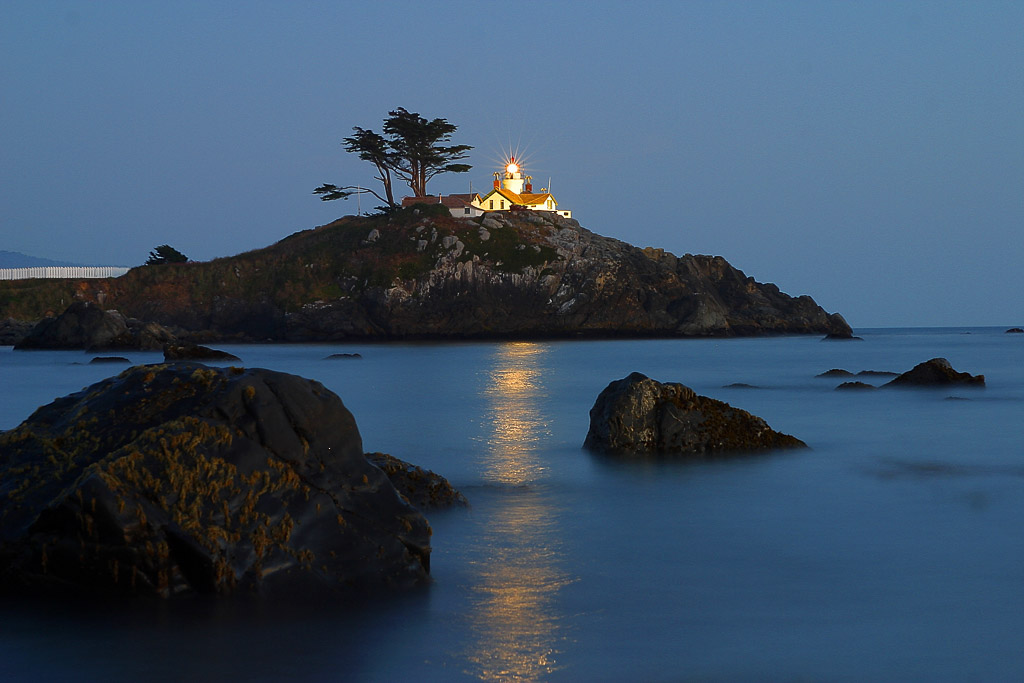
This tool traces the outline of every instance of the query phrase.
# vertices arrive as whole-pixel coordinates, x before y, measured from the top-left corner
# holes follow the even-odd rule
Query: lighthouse
[[[528,182],[529,178],[524,176],[521,168],[513,155],[507,164],[506,164],[501,182],[501,187],[517,195],[524,194],[524,184],[526,193],[532,193],[532,188]],[[498,185],[496,181],[495,188],[497,189]]]
[[[547,211],[566,218],[572,218],[572,212],[558,207],[558,203],[550,192],[550,188],[541,188],[538,193],[533,192],[532,177],[524,174],[521,162],[511,155],[502,169],[494,172],[493,189],[482,198],[477,194],[452,194],[445,196],[409,197],[403,198],[402,207],[412,206],[418,203],[441,204],[449,208],[453,216],[469,218],[478,216],[489,211]]]
[[[550,188],[541,188],[539,193],[534,193],[531,176],[524,174],[521,162],[512,155],[502,169],[494,172],[494,188],[478,202],[477,206],[484,211],[526,210],[552,212],[566,218],[572,218],[572,211],[558,208],[558,203],[550,192]]]

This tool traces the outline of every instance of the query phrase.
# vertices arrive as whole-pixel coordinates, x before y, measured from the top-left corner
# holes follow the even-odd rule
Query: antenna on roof
[[[357,183],[357,216],[361,216],[361,187]]]

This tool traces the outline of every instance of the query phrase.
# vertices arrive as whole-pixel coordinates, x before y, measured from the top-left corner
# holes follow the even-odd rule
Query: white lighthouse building
[[[523,210],[540,211],[550,211],[567,218],[571,218],[571,211],[559,208],[558,203],[547,188],[541,188],[539,193],[533,193],[532,177],[524,174],[521,166],[514,156],[509,159],[502,171],[495,171],[493,189],[482,197],[478,193],[466,194],[451,194],[446,196],[408,197],[403,199],[402,206],[411,206],[416,203],[440,203],[446,206],[455,217],[469,217],[478,216],[489,211],[519,211]]]
[[[571,219],[571,211],[558,208],[558,203],[547,188],[541,188],[539,193],[533,192],[532,177],[524,174],[521,166],[513,155],[502,171],[495,172],[494,188],[480,200],[481,208],[486,211],[499,210],[518,210],[551,211]]]

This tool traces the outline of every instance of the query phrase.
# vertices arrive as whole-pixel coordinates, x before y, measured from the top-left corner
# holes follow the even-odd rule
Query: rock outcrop
[[[0,585],[9,590],[71,590],[171,597],[198,593],[287,595],[379,585],[403,587],[423,581],[429,572],[430,529],[422,514],[403,500],[384,472],[366,460],[356,422],[337,396],[315,381],[267,370],[221,369],[186,363],[136,367],[40,408],[18,427],[0,435]]]
[[[105,310],[97,304],[83,301],[75,301],[58,316],[41,320],[15,345],[15,349],[82,349],[91,351],[108,350],[157,350],[176,337],[163,326],[151,322],[147,323],[127,318],[115,310]]]
[[[763,419],[721,401],[698,395],[691,389],[679,383],[660,383],[640,373],[633,373],[626,378],[612,382],[600,394],[590,412],[590,428],[583,447],[593,451],[623,455],[682,455],[697,456],[768,449],[803,447],[807,446],[797,438],[772,430]]]
[[[447,479],[431,471],[422,468],[385,453],[376,452],[366,454],[367,460],[384,471],[398,491],[415,507],[421,510],[438,509],[468,505],[466,498],[449,483]]]
[[[25,321],[20,321],[9,318],[5,320],[0,320],[0,345],[7,345],[14,346],[20,343],[31,331],[35,325],[33,322]]]
[[[452,218],[442,206],[399,210],[388,217],[347,217],[329,225],[297,233],[270,247],[215,261],[134,269],[118,279],[77,283],[72,297],[100,302],[132,316],[188,331],[193,341],[337,341],[374,339],[701,336],[780,334],[825,334],[843,338],[852,332],[841,315],[827,313],[808,296],[790,297],[771,284],[761,284],[717,256],[675,255],[659,249],[637,247],[593,233],[572,220],[544,212],[492,212],[477,220]]]
[[[888,387],[944,387],[954,385],[980,388],[985,386],[985,375],[972,375],[954,370],[948,360],[944,358],[935,358],[919,364],[909,371],[905,372],[883,386]]]

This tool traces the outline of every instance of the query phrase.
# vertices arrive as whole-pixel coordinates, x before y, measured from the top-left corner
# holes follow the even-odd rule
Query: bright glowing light
[[[514,162],[510,162],[507,166],[506,168],[507,172],[515,174],[519,169],[518,165]]]

